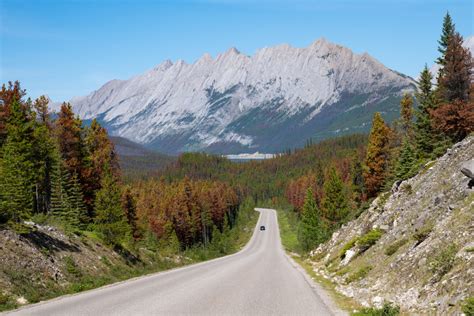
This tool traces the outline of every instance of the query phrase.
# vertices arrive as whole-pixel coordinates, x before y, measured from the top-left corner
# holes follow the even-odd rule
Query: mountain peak
[[[332,43],[321,37],[307,48],[296,48],[286,44],[259,49],[252,57],[242,54],[233,46],[213,59],[209,54],[204,54],[194,64],[188,65],[182,59],[175,62],[165,61],[155,68],[160,70],[136,76],[131,79],[114,83],[110,82],[88,96],[72,100],[75,111],[84,119],[99,117],[113,135],[125,137],[137,142],[154,146],[163,151],[172,153],[191,150],[210,150],[221,151],[233,147],[236,153],[261,151],[276,152],[284,148],[297,146],[291,135],[299,135],[298,139],[306,139],[325,128],[338,126],[346,131],[365,132],[348,124],[342,113],[346,111],[362,111],[357,113],[360,127],[367,128],[374,110],[389,111],[386,107],[392,104],[398,110],[400,92],[413,86],[411,79],[391,71],[379,63],[368,61],[368,56],[355,54],[349,49]],[[337,123],[326,124],[326,119]]]

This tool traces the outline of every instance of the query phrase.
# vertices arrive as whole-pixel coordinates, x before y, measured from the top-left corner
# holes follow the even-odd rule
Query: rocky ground
[[[66,233],[59,228],[47,225],[39,225],[32,222],[25,222],[30,228],[30,232],[20,234],[10,229],[0,229],[0,311],[64,294],[77,292],[140,275],[147,272],[157,271],[188,263],[187,258],[178,256],[162,257],[151,251],[141,248],[134,250],[135,254],[123,249],[112,248],[104,245],[99,239],[90,232],[76,233]]]
[[[453,146],[444,156],[437,160],[427,164],[417,176],[394,185],[391,191],[379,196],[364,213],[335,232],[329,241],[321,245],[311,253],[311,263],[315,272],[336,283],[336,290],[354,299],[364,306],[380,306],[385,302],[392,302],[400,306],[402,311],[412,314],[459,315],[462,302],[469,297],[474,296],[474,192],[471,181],[461,172],[462,166],[473,165],[474,151],[474,137],[472,136]]]

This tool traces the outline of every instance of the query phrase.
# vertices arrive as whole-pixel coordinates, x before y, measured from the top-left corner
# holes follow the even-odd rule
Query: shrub
[[[67,272],[76,278],[78,278],[82,276],[82,274],[80,270],[75,262],[71,256],[66,256],[64,259],[66,270]]]
[[[5,304],[9,301],[9,297],[6,295],[0,292],[0,305],[4,305]]]
[[[439,254],[434,257],[430,263],[429,267],[431,272],[435,275],[437,281],[439,280],[452,269],[453,265],[454,267],[455,256],[457,252],[457,247],[453,243],[442,250]]]
[[[383,233],[380,229],[376,229],[369,231],[369,232],[358,239],[357,244],[361,251],[362,252],[366,251],[368,249],[378,241],[381,237]]]
[[[340,252],[340,256],[341,260],[345,258],[345,255],[346,251],[354,247],[359,238],[360,237],[355,237],[352,239],[347,243],[344,246],[341,250]]]
[[[418,230],[413,234],[413,238],[417,241],[416,246],[420,244],[428,237],[432,230],[432,226],[430,225],[426,225],[422,227],[422,228]]]
[[[351,282],[360,280],[366,277],[368,273],[372,270],[372,266],[364,266],[352,274],[347,277],[346,280],[347,283],[351,283]]]
[[[405,239],[401,239],[397,241],[396,241],[388,246],[385,250],[385,254],[389,256],[390,256],[397,252],[399,248],[405,244],[409,240]]]
[[[462,312],[467,316],[474,316],[474,297],[470,297],[463,302],[462,308]]]
[[[352,315],[363,316],[395,316],[400,314],[400,308],[397,306],[393,305],[390,303],[384,303],[383,307],[381,309],[373,308],[365,308],[358,312],[353,313]]]

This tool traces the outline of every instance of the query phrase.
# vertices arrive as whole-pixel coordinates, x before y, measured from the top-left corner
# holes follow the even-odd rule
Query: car
[[[261,225],[260,228],[261,231],[264,231],[265,230],[265,226],[263,225]]]

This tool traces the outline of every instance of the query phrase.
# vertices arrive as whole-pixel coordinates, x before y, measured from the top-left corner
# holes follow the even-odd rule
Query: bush
[[[66,256],[64,259],[66,270],[67,272],[76,278],[78,278],[82,276],[82,274],[80,270],[75,262],[71,256]]]
[[[474,316],[474,297],[470,297],[463,302],[462,308],[462,312],[467,316]]]
[[[366,251],[368,249],[378,241],[381,237],[383,233],[380,229],[375,229],[368,232],[368,233],[358,239],[357,244],[361,251],[362,252]]]
[[[0,292],[0,305],[4,305],[5,304],[9,301],[9,297],[6,295]]]
[[[422,243],[429,235],[431,232],[433,227],[430,225],[426,225],[422,227],[422,228],[418,230],[413,234],[413,238],[417,241],[416,245],[418,245]]]
[[[364,266],[352,274],[347,277],[346,280],[347,283],[351,283],[351,282],[360,280],[366,277],[368,273],[372,270],[372,266]]]
[[[391,244],[386,248],[384,253],[389,256],[390,256],[397,252],[399,248],[405,244],[409,240],[405,239],[401,239]]]
[[[345,258],[346,251],[354,247],[359,238],[360,237],[356,237],[352,239],[347,243],[344,246],[341,250],[340,255],[341,260]]]
[[[455,258],[457,251],[456,245],[452,244],[442,250],[438,255],[434,257],[429,266],[431,272],[435,275],[435,280],[439,280],[446,274],[451,270],[454,265]]]
[[[400,314],[400,308],[397,306],[393,305],[390,303],[384,303],[383,307],[381,309],[373,308],[365,308],[358,312],[353,313],[352,315],[363,316],[395,316]]]

